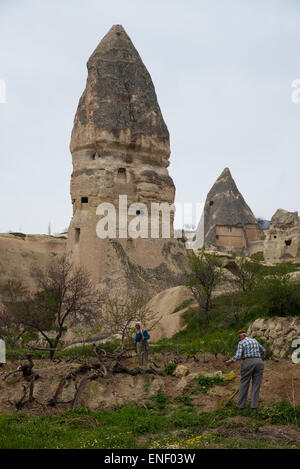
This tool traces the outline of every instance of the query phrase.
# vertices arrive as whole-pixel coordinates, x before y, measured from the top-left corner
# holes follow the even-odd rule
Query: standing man
[[[227,366],[240,359],[244,359],[241,368],[241,376],[239,394],[237,407],[241,409],[245,408],[250,382],[252,378],[251,404],[251,409],[254,410],[258,408],[259,402],[259,393],[263,375],[264,367],[263,359],[265,354],[265,348],[255,339],[248,337],[245,330],[240,330],[238,333],[238,337],[239,341],[236,353],[233,358],[225,362]]]
[[[145,331],[142,327],[142,326],[141,322],[137,322],[135,326],[136,330],[136,344],[139,363],[140,367],[142,365],[147,365],[148,357],[148,341],[150,337],[150,336],[146,329]]]

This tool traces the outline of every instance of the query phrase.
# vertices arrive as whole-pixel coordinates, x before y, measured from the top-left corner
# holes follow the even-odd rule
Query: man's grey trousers
[[[251,380],[252,378],[251,404],[251,408],[254,409],[258,408],[259,402],[259,396],[260,388],[262,380],[264,368],[264,364],[262,358],[248,358],[243,361],[241,368],[241,376],[239,393],[237,406],[240,408],[244,408],[246,404],[249,386]]]

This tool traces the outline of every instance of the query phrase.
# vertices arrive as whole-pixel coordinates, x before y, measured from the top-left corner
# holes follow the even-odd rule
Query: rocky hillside
[[[32,267],[37,266],[44,267],[50,259],[56,256],[64,254],[66,249],[66,242],[67,238],[64,234],[58,237],[43,235],[25,235],[19,233],[15,234],[0,234],[0,284],[11,278],[20,280],[33,289],[34,285],[30,274]]]

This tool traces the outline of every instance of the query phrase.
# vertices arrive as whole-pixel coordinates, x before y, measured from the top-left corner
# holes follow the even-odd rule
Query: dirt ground
[[[203,356],[199,355],[194,358],[168,354],[153,353],[149,365],[156,370],[163,370],[166,364],[177,362],[187,367],[189,371],[188,375],[180,378],[170,375],[165,376],[146,374],[133,376],[126,374],[116,374],[108,373],[107,378],[99,378],[94,381],[88,381],[80,399],[80,406],[88,406],[91,410],[110,409],[114,406],[132,402],[142,405],[154,394],[161,390],[172,399],[178,396],[187,395],[191,397],[196,408],[205,411],[214,411],[220,403],[227,401],[238,388],[239,384],[239,372],[240,364],[235,364],[228,369],[234,370],[237,376],[234,380],[230,381],[224,386],[215,386],[209,390],[207,395],[192,391],[196,386],[196,377],[200,374],[208,375],[217,371],[229,371],[224,364],[224,357],[205,356],[208,362],[204,362]],[[40,376],[35,385],[34,392],[35,400],[31,403],[27,402],[21,411],[38,415],[57,414],[72,407],[72,400],[80,382],[87,374],[78,376],[75,380],[69,380],[63,390],[60,400],[65,403],[52,407],[46,404],[54,394],[61,379],[70,372],[82,364],[77,362],[53,362],[45,360],[36,360],[34,370]],[[300,365],[287,360],[273,361],[269,360],[265,362],[264,377],[260,396],[262,404],[270,404],[281,401],[300,403]],[[11,412],[15,411],[14,401],[19,400],[23,393],[23,384],[29,385],[20,373],[9,376],[6,380],[2,379],[9,372],[16,369],[20,362],[8,363],[0,369],[0,412]],[[136,357],[121,362],[130,369],[137,367]]]
[[[240,420],[241,425],[238,425],[237,418],[235,423],[232,420],[231,424],[236,423],[237,425],[232,428],[224,427],[219,427],[214,429],[213,433],[223,436],[228,437],[255,438],[261,438],[265,440],[272,441],[279,441],[288,444],[296,444],[300,442],[300,431],[296,428],[286,425],[263,425],[258,428],[249,427],[246,421],[245,423],[241,417]]]

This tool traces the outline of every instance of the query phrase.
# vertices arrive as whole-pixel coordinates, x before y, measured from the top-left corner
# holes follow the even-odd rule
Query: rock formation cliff
[[[276,263],[281,262],[300,262],[300,222],[298,212],[289,212],[279,208],[272,217],[270,225],[265,242],[264,251],[264,256],[267,261]]]
[[[95,281],[110,288],[117,286],[125,290],[147,290],[149,294],[180,283],[186,267],[185,250],[183,244],[173,238],[173,212],[168,222],[170,230],[169,239],[151,239],[150,215],[152,203],[174,204],[175,186],[168,172],[170,150],[168,129],[163,119],[151,78],[137,51],[122,26],[118,25],[112,27],[93,53],[87,63],[88,73],[86,87],[80,99],[74,122],[70,146],[73,164],[73,172],[71,180],[71,195],[73,206],[73,218],[69,227],[68,248],[75,263],[83,264],[91,273]],[[116,214],[116,235],[101,240],[95,231],[99,218],[99,204],[112,203]],[[135,203],[124,224],[119,218],[124,215],[119,208],[119,195],[126,196],[128,205]],[[127,233],[130,222],[147,228],[146,236],[135,239]],[[159,218],[160,229],[163,223]]]
[[[205,246],[214,246],[220,248],[232,250],[232,249],[241,250],[247,248],[250,242],[259,240],[262,235],[255,217],[239,191],[231,174],[229,169],[225,168],[208,193],[204,209],[204,242]]]

